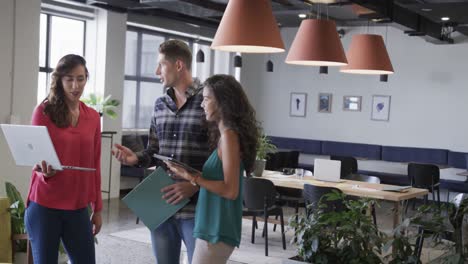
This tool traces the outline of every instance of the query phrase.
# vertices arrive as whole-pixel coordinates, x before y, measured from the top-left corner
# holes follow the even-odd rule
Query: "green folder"
[[[168,204],[165,199],[162,198],[163,194],[161,189],[176,182],[167,174],[163,168],[160,167],[148,176],[128,194],[122,199],[123,201],[140,219],[152,232],[154,230],[188,203],[190,199],[185,199],[174,205]]]

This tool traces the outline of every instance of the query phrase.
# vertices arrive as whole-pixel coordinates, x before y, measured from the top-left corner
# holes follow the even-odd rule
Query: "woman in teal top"
[[[255,116],[255,112],[241,86],[231,75],[214,75],[205,81],[202,106],[205,112],[206,118],[212,125],[210,132],[210,140],[213,152],[204,165],[202,173],[192,175],[182,168],[173,163],[167,163],[170,170],[179,177],[189,180],[192,184],[200,186],[200,191],[196,209],[194,235],[197,239],[192,264],[204,263],[226,263],[235,248],[239,246],[241,237],[242,215],[242,183],[244,172],[251,173],[254,164],[259,132],[258,125]]]

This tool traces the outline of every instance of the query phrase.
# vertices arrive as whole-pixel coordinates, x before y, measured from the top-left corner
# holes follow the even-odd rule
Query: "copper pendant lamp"
[[[230,0],[227,6],[218,28],[211,46],[212,49],[234,52],[251,53],[271,53],[284,52],[285,48],[279,30],[276,20],[273,15],[270,0]]]
[[[316,66],[342,66],[348,64],[345,53],[337,32],[335,22],[332,20],[318,19],[307,19],[302,21],[288,54],[285,62],[289,64]]]
[[[347,55],[349,65],[342,67],[340,71],[346,73],[376,75],[384,75],[393,74],[394,72],[392,65],[383,40],[382,36],[373,34],[358,34],[353,36]]]

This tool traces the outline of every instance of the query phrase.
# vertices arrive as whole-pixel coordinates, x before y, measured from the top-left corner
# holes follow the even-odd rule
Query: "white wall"
[[[0,39],[0,79],[2,96],[0,98],[0,123],[11,122],[25,124],[30,123],[31,114],[36,104],[37,92],[39,41],[39,27],[40,1],[20,0],[3,0],[0,12],[0,33],[2,37]],[[5,195],[4,182],[9,181],[16,185],[20,192],[25,196],[29,185],[29,180],[31,173],[31,168],[15,167],[2,133],[0,137],[0,166],[3,170],[0,174],[0,196]]]
[[[98,10],[96,22],[97,23],[96,32],[97,45],[96,52],[96,90],[103,91],[106,96],[110,94],[112,98],[123,102],[123,89],[124,79],[125,57],[126,29],[127,15],[103,10]],[[109,177],[111,177],[111,198],[119,197],[120,183],[120,163],[113,159],[112,164],[111,176],[109,176],[110,152],[111,148],[110,139],[102,139],[102,157],[101,161],[102,173],[102,190],[108,190]],[[114,120],[107,117],[103,117],[103,131],[115,131],[118,133],[113,136],[113,143],[121,143],[122,117],[122,110],[120,105],[117,111],[118,118]],[[103,194],[103,198],[107,198],[107,194]]]
[[[468,141],[466,137],[468,130],[466,115],[468,111],[468,44],[440,45],[429,43],[418,37],[408,37],[400,29],[388,28],[387,48],[396,73],[390,76],[388,83],[379,82],[378,76],[364,76],[339,73],[338,69],[330,67],[328,75],[319,75],[317,67],[295,66],[284,63],[287,52],[270,56],[275,66],[273,74],[266,72],[265,67],[268,55],[243,55],[242,84],[246,88],[265,130],[267,134],[277,136],[387,145],[432,148],[440,148],[468,152]],[[370,120],[371,112],[372,95],[391,95],[390,122],[374,121]],[[306,117],[289,117],[290,92],[304,92],[308,94]],[[346,95],[362,96],[362,112],[342,111],[343,97]],[[318,95],[322,92],[333,94],[332,113],[317,113]],[[298,28],[284,28],[281,32],[288,50]],[[345,51],[349,45],[352,34],[365,32],[360,28],[351,28],[342,40]],[[385,35],[385,27],[373,29],[375,33]]]

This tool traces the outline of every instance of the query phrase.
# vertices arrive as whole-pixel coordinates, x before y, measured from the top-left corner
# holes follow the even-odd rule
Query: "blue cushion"
[[[418,162],[422,163],[443,164],[447,164],[448,150],[438,149],[422,148],[404,147],[382,146],[382,160],[388,161],[401,162]]]
[[[310,154],[320,154],[321,152],[321,141],[319,140],[302,139],[292,138],[281,137],[269,136],[269,138],[273,144],[277,146],[278,148],[296,150],[300,151],[301,153]]]
[[[455,181],[451,180],[441,180],[440,188],[447,189],[452,192],[463,193],[468,193],[468,182]]]
[[[330,141],[322,141],[322,148],[321,155],[331,155],[348,156],[366,158],[376,160],[380,160],[381,156],[381,146],[377,145],[364,144],[356,143],[350,143]]]
[[[468,153],[458,152],[449,151],[448,154],[448,165],[451,167],[459,168],[464,169],[468,168],[467,159],[467,157]]]

